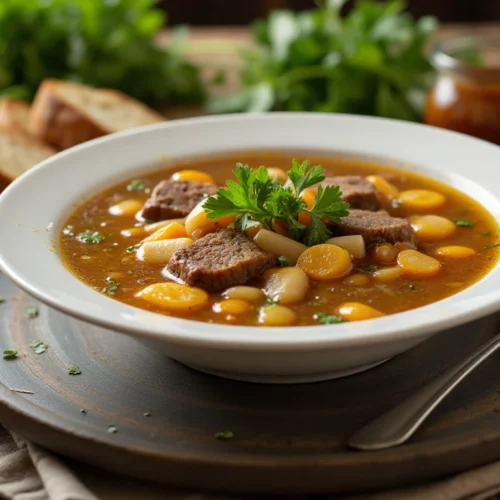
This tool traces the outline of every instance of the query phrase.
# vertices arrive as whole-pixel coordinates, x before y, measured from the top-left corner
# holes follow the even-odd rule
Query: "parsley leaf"
[[[29,319],[33,319],[38,317],[39,313],[39,308],[35,306],[29,306],[25,308],[26,315]]]
[[[129,191],[143,191],[146,187],[144,182],[140,179],[134,179],[128,184],[127,189]]]
[[[473,222],[468,220],[462,219],[460,220],[452,220],[452,222],[454,222],[456,226],[463,227],[472,227],[476,224]]]
[[[108,277],[106,280],[106,285],[102,290],[103,292],[108,294],[109,295],[114,295],[117,291],[120,285],[120,283],[111,279]]]
[[[252,26],[253,46],[241,54],[241,84],[235,94],[213,96],[208,105],[213,112],[259,111],[305,111],[375,115],[407,120],[421,121],[425,95],[432,78],[434,71],[428,60],[425,49],[436,28],[437,19],[427,16],[415,20],[405,9],[405,2],[400,0],[348,2],[353,6],[345,16],[342,11],[348,0],[318,0],[316,8],[295,13],[290,9],[272,11],[267,20],[258,20]]]
[[[79,366],[78,365],[74,365],[70,367],[68,367],[68,374],[71,375],[80,375],[82,372]]]
[[[89,230],[86,230],[78,235],[77,238],[80,241],[87,244],[95,245],[101,243],[105,238],[103,235],[98,232],[93,232]]]
[[[9,349],[5,349],[7,350],[3,350],[3,359],[9,360],[16,359],[18,356],[18,352],[17,350]]]
[[[215,435],[216,439],[224,441],[226,441],[230,440],[234,437],[234,433],[233,432],[229,430],[224,430],[226,431],[221,431],[216,433]]]
[[[42,341],[40,340],[31,340],[29,344],[30,348],[32,349],[35,354],[42,354],[47,351],[47,350],[49,346]]]
[[[4,297],[0,297],[0,304],[6,302],[6,299]]]
[[[289,267],[291,264],[288,258],[284,256],[280,256],[277,260],[280,267]]]
[[[331,315],[325,313],[320,312],[315,314],[316,318],[317,319],[319,323],[326,324],[335,324],[342,323],[345,321],[343,317],[339,316]]]
[[[278,301],[271,298],[268,298],[266,301],[266,305],[270,306],[274,306],[279,304],[279,302]]]
[[[239,162],[233,172],[238,182],[228,180],[225,188],[219,188],[216,195],[207,198],[203,205],[208,217],[214,220],[230,215],[236,215],[235,225],[241,232],[258,225],[271,230],[273,222],[285,223],[291,237],[308,245],[323,243],[332,235],[325,222],[340,222],[341,218],[348,215],[349,204],[341,200],[342,194],[338,186],[329,186],[324,189],[319,185],[313,207],[309,209],[300,195],[302,191],[315,185],[325,179],[325,169],[320,166],[309,167],[308,160],[301,163],[294,159],[291,168],[288,172],[289,181],[283,185],[277,180],[271,179],[266,168],[262,166],[255,170]],[[311,218],[309,228],[299,222],[298,217],[301,212],[307,212]]]
[[[361,266],[357,268],[358,271],[363,272],[370,273],[375,271],[378,270],[378,266],[374,264],[370,264],[370,265]]]

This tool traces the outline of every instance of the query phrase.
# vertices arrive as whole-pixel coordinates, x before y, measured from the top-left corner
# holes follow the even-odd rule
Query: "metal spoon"
[[[352,436],[348,443],[350,447],[361,450],[381,450],[402,444],[410,438],[434,409],[463,379],[492,354],[500,348],[500,333],[478,349],[469,357],[436,378],[401,403],[359,430]]]

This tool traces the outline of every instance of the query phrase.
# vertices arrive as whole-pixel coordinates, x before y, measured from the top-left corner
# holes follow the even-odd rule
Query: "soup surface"
[[[78,207],[68,218],[60,238],[60,252],[67,267],[89,286],[119,301],[158,313],[212,323],[271,326],[328,324],[367,319],[421,307],[455,294],[483,277],[496,262],[500,243],[499,228],[492,216],[477,202],[449,186],[413,173],[363,161],[310,155],[267,152],[250,152],[171,165],[165,169],[127,181],[106,189]],[[243,162],[253,168],[265,165],[276,182],[285,182],[294,157],[302,160],[307,157],[312,165],[323,165],[327,178],[334,176],[351,206],[349,217],[341,216],[334,222],[321,218],[330,234],[311,246],[293,240],[290,223],[275,220],[267,226],[250,223],[244,233],[232,230],[235,215],[212,221],[201,206],[207,201],[205,197],[186,219],[173,211],[167,213],[155,207],[142,210],[157,184],[166,179],[203,183],[208,194],[215,194],[209,183],[213,180],[220,187],[233,178],[236,162]],[[310,209],[318,192],[316,185],[300,195]],[[297,218],[304,227],[311,228],[311,216],[303,211]],[[184,189],[191,209],[198,200],[195,195]],[[343,176],[350,176],[350,182],[361,191],[345,195],[352,190]],[[244,273],[240,272],[238,259],[246,259]],[[205,255],[202,243],[209,240],[210,252]],[[230,266],[219,273],[218,264]],[[150,217],[150,221],[141,219],[143,213]],[[169,217],[176,222],[160,220]]]

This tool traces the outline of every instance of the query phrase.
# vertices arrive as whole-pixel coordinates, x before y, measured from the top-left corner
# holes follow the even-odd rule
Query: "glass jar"
[[[423,120],[428,124],[457,131],[477,137],[500,145],[500,32],[473,36],[458,36],[449,38],[438,43],[431,54],[431,62],[438,72],[437,81],[428,95]]]

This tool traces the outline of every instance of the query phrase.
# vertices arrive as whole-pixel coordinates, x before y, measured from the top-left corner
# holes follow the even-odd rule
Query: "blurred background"
[[[310,9],[315,6],[315,0],[254,0],[247,2],[242,2],[222,0],[162,0],[159,5],[168,12],[170,24],[188,23],[194,25],[241,25],[249,23],[258,17],[268,15],[273,9],[288,8],[296,10]],[[467,22],[496,21],[500,20],[500,0],[408,0],[408,10],[418,17],[425,15],[435,15],[443,22]],[[352,0],[345,7],[346,13],[352,6]]]

